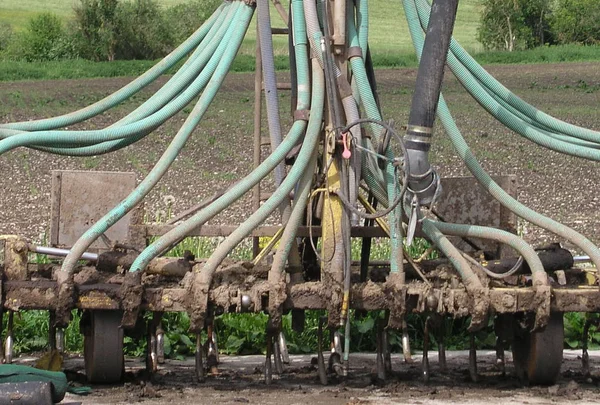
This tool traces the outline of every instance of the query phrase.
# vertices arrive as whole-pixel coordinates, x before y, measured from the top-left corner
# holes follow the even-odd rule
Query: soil
[[[596,242],[600,242],[600,199],[597,193],[597,180],[600,176],[600,164],[555,153],[524,140],[496,122],[470,98],[452,75],[448,73],[443,91],[457,122],[474,153],[492,175],[509,174],[518,176],[518,199],[532,208],[576,229]],[[252,166],[253,74],[230,74],[215,102],[173,166],[146,201],[147,220],[163,220],[169,215],[176,215],[213,194],[215,190],[225,188],[250,171]],[[51,170],[63,169],[134,171],[140,180],[152,167],[186,116],[186,110],[145,139],[123,150],[99,157],[73,158],[51,155],[23,148],[9,152],[0,159],[0,187],[4,192],[4,198],[0,199],[0,234],[20,234],[43,243],[49,234]],[[490,66],[489,71],[510,89],[538,108],[569,122],[598,130],[600,123],[597,107],[600,103],[600,62],[578,63]],[[83,107],[109,94],[129,82],[128,78],[15,82],[0,83],[0,123],[55,116]],[[378,87],[385,117],[394,119],[398,127],[406,122],[416,73],[416,69],[377,70]],[[440,126],[437,130],[432,155],[435,166],[443,177],[469,175]],[[86,123],[76,125],[71,128],[100,128],[109,125],[138,105],[167,80],[163,78],[128,102]],[[250,211],[252,198],[247,195],[210,223],[238,224]],[[558,240],[554,235],[521,221],[519,231],[528,241],[536,245]],[[289,91],[280,95],[284,127],[289,127]],[[286,74],[282,73],[279,81],[287,81]],[[268,191],[270,181],[262,183]]]
[[[468,351],[447,352],[447,371],[443,373],[439,370],[436,352],[430,352],[431,379],[426,385],[421,378],[421,354],[413,354],[413,363],[405,363],[399,355],[392,356],[393,372],[384,383],[375,378],[376,359],[373,354],[352,354],[349,378],[340,378],[329,375],[328,385],[324,386],[319,383],[314,358],[309,355],[294,355],[282,375],[274,375],[272,385],[266,386],[263,379],[264,356],[222,357],[218,375],[209,375],[202,384],[195,379],[192,359],[182,361],[168,360],[151,381],[143,377],[143,364],[138,360],[126,359],[126,384],[117,386],[94,386],[91,394],[85,398],[68,394],[63,403],[80,402],[84,404],[126,404],[133,403],[156,404],[244,404],[300,404],[323,403],[334,405],[453,403],[482,404],[526,403],[531,404],[548,404],[564,402],[591,404],[600,400],[600,351],[590,351],[591,377],[581,376],[580,351],[565,351],[560,378],[554,386],[525,386],[514,375],[510,353],[506,353],[506,376],[495,366],[495,352],[477,351],[478,381],[472,382],[468,374]],[[65,361],[65,367],[70,376],[84,381],[82,358],[72,358]]]

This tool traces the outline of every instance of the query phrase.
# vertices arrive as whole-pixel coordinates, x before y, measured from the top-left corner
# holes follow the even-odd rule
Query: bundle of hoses
[[[595,159],[596,153],[591,144],[600,140],[600,133],[560,121],[536,109],[513,94],[490,75],[452,39],[448,56],[448,63],[455,75],[476,100],[501,122],[525,137],[557,151],[581,157]],[[520,217],[534,224],[550,231],[570,241],[587,254],[598,268],[600,268],[600,249],[584,236],[572,229],[534,211],[515,200],[497,184],[481,166],[467,145],[451,115],[444,98],[440,95],[437,114],[459,155],[480,184],[505,207]],[[430,5],[424,0],[403,0],[404,9],[417,55],[420,59],[424,40],[423,27],[427,27],[429,21]],[[473,227],[454,224],[442,224],[426,219],[424,230],[430,234],[438,229],[450,234],[466,236]],[[492,228],[486,228],[485,237],[497,236],[499,231]]]
[[[139,274],[155,258],[228,207],[275,170],[276,190],[268,200],[220,244],[203,266],[190,302],[201,312],[206,306],[207,292],[217,267],[232,249],[275,210],[281,209],[285,229],[270,272],[273,279],[282,281],[284,267],[295,251],[297,229],[304,220],[316,166],[326,98],[325,88],[328,81],[328,97],[334,90],[330,87],[338,85],[340,102],[343,111],[338,111],[336,119],[346,125],[352,139],[352,156],[340,197],[351,208],[356,202],[360,180],[364,181],[369,191],[382,206],[389,207],[390,237],[392,245],[391,270],[393,274],[402,274],[402,204],[396,204],[401,198],[406,179],[399,180],[398,159],[389,147],[378,155],[373,144],[382,144],[383,118],[377,101],[368,47],[368,0],[346,1],[346,37],[351,79],[334,64],[323,50],[324,37],[323,11],[313,1],[291,0],[291,15],[297,94],[296,119],[285,137],[281,136],[274,71],[267,0],[259,0],[259,33],[263,47],[264,85],[267,92],[267,111],[272,152],[259,166],[207,206],[176,226],[141,252],[131,267],[131,274]],[[61,287],[71,280],[78,260],[90,245],[143,199],[164,175],[201,119],[221,85],[239,48],[253,14],[254,6],[245,1],[226,1],[201,28],[155,67],[117,92],[86,108],[60,117],[27,122],[0,125],[0,154],[22,145],[53,153],[76,156],[96,155],[117,150],[142,139],[199,96],[193,110],[156,165],[133,193],[94,225],[77,241],[64,261],[59,277]],[[536,110],[519,99],[495,81],[452,40],[448,62],[459,78],[486,108],[513,129],[548,147],[578,156],[596,159],[598,133],[561,122]],[[600,265],[600,250],[580,234],[525,207],[510,197],[481,168],[465,144],[441,96],[437,112],[459,153],[475,176],[495,198],[518,215],[572,241],[590,256],[596,265]],[[511,245],[526,259],[540,285],[546,283],[541,264],[532,249],[517,237],[495,229],[440,223],[425,219],[422,228],[456,267],[467,285],[481,286],[467,262],[443,234],[490,238]],[[194,51],[173,77],[147,101],[124,118],[106,129],[82,131],[57,130],[94,117],[117,105],[141,90]],[[423,28],[428,26],[429,10],[425,0],[403,0],[411,33],[419,57],[423,46]],[[302,147],[291,169],[286,174],[282,163],[291,150],[300,143]],[[203,319],[192,319],[192,329],[199,330]],[[289,206],[289,194],[295,188],[293,206]],[[350,276],[346,273],[344,289],[348,292]],[[345,252],[344,261],[348,270],[349,254]],[[378,158],[386,161],[382,170],[378,163]],[[370,133],[363,137],[361,125]],[[408,156],[403,156],[408,167]]]

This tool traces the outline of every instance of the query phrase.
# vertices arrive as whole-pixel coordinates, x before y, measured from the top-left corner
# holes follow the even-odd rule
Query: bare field
[[[348,378],[340,379],[330,375],[328,386],[320,385],[312,355],[295,355],[281,376],[275,376],[270,387],[263,382],[264,355],[227,357],[223,356],[218,375],[207,376],[205,383],[198,383],[194,377],[193,359],[182,361],[167,361],[151,382],[140,382],[143,366],[139,360],[127,359],[126,366],[128,382],[121,386],[95,386],[88,397],[77,397],[68,393],[65,403],[76,401],[85,404],[122,404],[139,403],[160,405],[171,404],[270,404],[274,405],[305,404],[351,405],[442,404],[472,404],[503,405],[507,403],[540,404],[552,404],[565,402],[583,404],[596,404],[600,398],[598,387],[600,367],[600,351],[591,351],[590,356],[592,377],[586,378],[580,374],[579,351],[565,351],[561,376],[555,386],[526,387],[514,376],[510,353],[506,353],[507,365],[504,377],[495,364],[495,352],[478,350],[478,382],[471,382],[468,371],[468,351],[447,352],[448,371],[442,373],[438,368],[436,352],[430,353],[431,379],[427,385],[421,379],[421,354],[413,355],[413,363],[405,363],[399,355],[392,356],[393,372],[384,383],[375,379],[375,359],[373,354],[353,354],[350,358],[351,370]],[[76,373],[83,369],[82,359],[68,359],[65,365],[69,372]]]
[[[519,199],[533,208],[579,230],[596,242],[600,243],[600,198],[597,191],[600,165],[549,151],[522,139],[499,124],[474,102],[452,76],[448,75],[444,88],[444,93],[457,122],[474,153],[492,174],[512,174],[518,177]],[[222,90],[172,168],[146,202],[147,220],[163,219],[168,209],[163,198],[169,195],[176,197],[171,212],[176,214],[206,198],[217,189],[229,186],[251,170],[252,160],[253,74],[230,74]],[[54,156],[23,148],[8,153],[0,159],[0,188],[5,191],[0,203],[0,233],[20,233],[36,240],[43,240],[48,231],[50,199],[50,171],[58,169],[110,170],[134,171],[140,180],[157,160],[192,108],[188,108],[141,142],[109,155],[81,158]],[[494,66],[489,69],[498,79],[520,96],[542,110],[574,124],[600,129],[600,62],[580,63]],[[100,99],[126,84],[130,78],[0,83],[0,122],[7,122],[54,116],[80,108]],[[393,118],[398,126],[407,121],[416,69],[378,70],[377,75],[385,119]],[[436,131],[432,153],[434,162],[442,176],[469,175],[440,126]],[[101,128],[113,122],[133,109],[158,87],[154,85],[121,106],[75,128]],[[251,200],[248,195],[215,219],[213,223],[237,223],[248,215]],[[537,244],[555,240],[555,236],[522,222],[519,230],[529,242]],[[290,127],[289,92],[280,95],[284,126]]]

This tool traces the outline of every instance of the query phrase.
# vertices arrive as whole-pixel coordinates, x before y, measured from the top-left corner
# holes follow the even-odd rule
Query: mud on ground
[[[470,381],[468,370],[468,351],[447,352],[448,372],[441,373],[438,366],[436,352],[430,352],[431,380],[427,385],[421,381],[421,355],[413,355],[414,363],[406,364],[400,356],[394,355],[392,359],[394,373],[384,383],[375,379],[375,359],[373,354],[351,354],[351,374],[345,379],[330,377],[328,386],[322,386],[319,382],[313,356],[293,356],[283,375],[274,377],[272,385],[266,386],[263,381],[264,356],[222,357],[219,375],[207,377],[205,383],[199,383],[194,379],[193,359],[182,361],[167,361],[152,381],[143,381],[142,363],[137,360],[128,359],[126,363],[128,382],[121,386],[94,386],[92,394],[86,397],[79,397],[69,394],[64,402],[80,401],[84,404],[124,404],[133,403],[156,404],[271,404],[276,405],[325,403],[329,405],[404,404],[438,404],[445,403],[490,404],[523,403],[531,404],[576,403],[597,403],[600,398],[600,351],[590,352],[592,378],[586,378],[581,375],[580,368],[579,351],[566,351],[560,378],[556,385],[548,387],[526,387],[515,377],[508,351],[505,377],[495,366],[495,353],[490,351],[478,351],[478,382],[474,383]],[[65,365],[70,374],[80,372],[83,368],[82,359],[68,359]]]

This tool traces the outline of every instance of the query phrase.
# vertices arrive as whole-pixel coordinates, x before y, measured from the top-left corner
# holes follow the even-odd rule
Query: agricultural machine
[[[288,357],[281,316],[290,312],[295,330],[303,329],[305,310],[326,310],[319,328],[318,370],[321,381],[327,383],[327,350],[330,371],[345,376],[349,364],[351,311],[385,311],[385,323],[377,331],[377,375],[383,379],[391,369],[388,333],[393,329],[404,331],[403,350],[410,357],[406,318],[411,313],[426,314],[423,378],[430,378],[427,352],[430,333],[437,335],[442,366],[445,358],[440,319],[469,317],[471,333],[493,322],[497,335],[499,364],[504,364],[504,346],[511,345],[516,373],[533,384],[553,384],[559,375],[563,346],[563,313],[572,311],[592,313],[600,311],[600,293],[596,271],[600,265],[600,249],[580,233],[526,207],[515,199],[516,185],[514,177],[491,177],[480,165],[461,134],[440,91],[446,65],[470,94],[504,125],[545,148],[591,160],[600,160],[599,133],[555,119],[518,98],[477,64],[452,37],[458,0],[402,0],[419,63],[408,123],[401,125],[382,115],[368,41],[369,4],[367,0],[291,0],[287,11],[279,1],[228,0],[187,40],[147,72],[113,94],[85,108],[56,118],[0,124],[0,154],[22,146],[68,156],[97,156],[124,148],[141,140],[192,102],[193,109],[151,171],[138,185],[132,173],[54,171],[50,246],[37,246],[16,235],[2,236],[1,317],[8,317],[3,361],[12,361],[14,312],[39,308],[50,312],[49,347],[64,348],[64,331],[75,308],[81,310],[86,374],[90,382],[118,382],[124,377],[123,332],[139,323],[142,313],[149,313],[147,367],[155,371],[163,357],[164,333],[160,317],[167,312],[187,311],[196,337],[196,372],[199,380],[217,366],[218,354],[213,328],[214,317],[227,312],[264,312],[268,314],[265,378],[268,383]],[[145,225],[139,204],[163,177],[210,106],[235,58],[255,11],[257,15],[254,154],[254,169],[227,189],[215,194],[164,224]],[[143,89],[181,61],[179,69],[157,92],[134,111],[107,128],[88,130],[66,129],[111,109]],[[439,136],[448,136],[473,178],[442,178],[429,163],[430,144]],[[517,217],[553,232],[562,241],[569,241],[593,267],[576,267],[571,252],[555,245],[536,250],[516,235]],[[176,259],[163,255],[188,236],[218,236],[225,237],[208,259],[198,260],[190,253]],[[247,193],[252,193],[253,210],[244,222],[231,227],[204,225]],[[274,69],[273,34],[289,35],[290,84],[278,83]],[[440,259],[415,260],[404,251],[418,238],[426,238],[440,253]],[[293,124],[285,131],[281,124],[278,92],[284,88],[291,91]],[[253,261],[237,262],[226,257],[245,238],[254,238]],[[372,261],[370,251],[372,238],[390,238],[390,260]],[[362,239],[360,261],[351,260],[351,240]],[[271,11],[277,12],[288,25],[280,29],[271,25]],[[32,252],[55,258],[43,264],[30,261]],[[469,369],[473,378],[477,376],[475,351],[472,346]],[[263,226],[264,220],[275,212],[280,224]],[[433,134],[436,114],[446,134]],[[260,193],[267,181],[274,182],[272,194]],[[264,108],[268,123],[266,131],[260,126]],[[270,237],[266,247],[258,243],[258,237]]]

